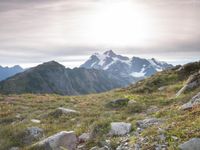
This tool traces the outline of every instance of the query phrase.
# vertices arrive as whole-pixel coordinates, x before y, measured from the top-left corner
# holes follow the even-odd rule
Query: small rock
[[[119,99],[113,100],[107,104],[107,106],[112,107],[120,107],[127,106],[129,101],[129,99],[127,98],[123,98],[125,99]]]
[[[62,108],[64,107],[60,107],[56,109],[60,111],[64,114],[76,114],[80,112],[77,111],[72,109]]]
[[[140,128],[144,129],[150,126],[154,125],[158,125],[162,123],[163,122],[159,119],[155,118],[149,118],[147,119],[141,120],[136,122],[137,126]]]
[[[117,136],[125,135],[129,133],[130,133],[131,129],[131,124],[130,123],[118,122],[113,122],[111,123],[111,127],[110,134],[113,135],[119,135]]]
[[[161,91],[165,90],[167,87],[165,86],[161,86],[163,87],[159,87],[158,90]]]
[[[159,110],[157,106],[150,106],[147,110],[147,112],[146,110],[147,114],[151,114],[157,112]]]
[[[178,141],[178,137],[174,136],[172,136],[170,137],[176,141]]]
[[[26,144],[30,144],[34,142],[32,141],[38,140],[42,138],[44,133],[43,129],[42,129],[38,127],[29,127],[25,132],[25,136],[23,138],[23,142]]]
[[[47,138],[42,141],[39,142],[34,145],[33,144],[33,148],[37,149],[50,150],[60,150],[62,146],[64,148],[62,149],[72,150],[76,150],[77,144],[78,144],[78,140],[74,132],[75,131],[68,131],[70,132],[64,131],[62,131],[58,133]]]
[[[31,119],[31,122],[36,123],[41,123],[41,121],[37,119]]]
[[[20,150],[20,148],[18,147],[12,147],[8,150]]]
[[[53,112],[50,113],[50,116],[58,117],[64,114],[67,115],[75,114],[79,114],[80,112],[77,111],[72,109],[62,108],[64,107],[60,107],[58,108]]]
[[[79,142],[82,143],[87,142],[90,138],[90,133],[83,133],[83,134],[79,136]]]
[[[16,114],[16,118],[20,119],[21,117],[21,115],[20,114]]]
[[[89,150],[99,150],[99,147],[95,146],[96,147],[93,147]]]
[[[135,100],[129,100],[128,103],[128,105],[131,105],[137,103]]]
[[[200,150],[200,138],[193,138],[188,141],[180,145],[179,146],[180,149],[183,150]]]
[[[90,149],[91,150],[111,150],[106,148],[107,147],[102,147],[100,148],[96,146]]]

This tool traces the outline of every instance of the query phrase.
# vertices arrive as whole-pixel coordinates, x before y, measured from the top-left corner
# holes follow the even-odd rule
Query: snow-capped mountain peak
[[[119,55],[115,54],[112,50],[110,50],[103,53],[104,54],[95,53],[91,56],[89,60],[84,63],[84,64],[80,66],[86,68],[93,68],[97,69],[108,70],[113,64],[120,63],[125,63],[126,65],[130,65],[131,63],[130,59],[127,57],[126,57]]]
[[[172,67],[173,66],[165,62],[156,60],[155,58],[150,59],[146,59],[138,57],[135,57],[129,58],[125,56],[119,55],[115,53],[111,50],[110,50],[108,51],[107,51],[102,54],[96,53],[91,56],[90,59],[85,62],[81,67],[86,68],[92,68],[96,69],[109,71],[111,73],[119,76],[128,78],[132,80],[144,78],[152,75],[159,71]]]

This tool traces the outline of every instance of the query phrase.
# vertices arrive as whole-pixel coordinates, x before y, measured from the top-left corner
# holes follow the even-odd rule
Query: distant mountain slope
[[[110,74],[106,72],[101,70],[89,69],[79,68],[71,69],[67,69],[63,66],[55,61],[51,61],[30,69],[29,69],[22,73],[16,75],[1,82],[0,83],[0,92],[3,93],[54,93],[66,95],[71,95],[84,94],[100,92],[106,91],[115,88],[121,87],[125,85],[124,81],[121,80]]]
[[[17,66],[9,67],[4,67],[0,66],[0,81],[5,79],[16,74],[21,72],[24,71],[23,68],[19,67],[21,66],[15,65]]]
[[[130,82],[133,82],[143,78],[148,77],[154,74],[159,71],[165,70],[165,69],[173,67],[172,65],[162,61],[155,60],[154,58],[150,59],[145,59],[137,57],[134,57],[130,58],[115,54],[112,50],[108,51],[104,52],[106,53],[100,54],[96,53],[91,56],[89,60],[88,60],[83,64],[79,67],[88,68],[93,68],[101,70],[105,70],[115,75],[117,75],[121,77],[128,78]]]

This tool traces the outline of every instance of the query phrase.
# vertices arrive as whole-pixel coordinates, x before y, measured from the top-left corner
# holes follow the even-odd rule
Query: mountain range
[[[96,53],[91,56],[89,60],[88,60],[78,68],[70,69],[54,61],[47,62],[32,68],[24,70],[19,66],[16,66],[12,68],[7,68],[7,76],[2,76],[4,80],[0,82],[0,93],[6,94],[15,93],[19,94],[24,93],[54,93],[64,95],[77,95],[82,94],[97,93],[107,91],[116,88],[124,87],[136,82],[137,81],[143,79],[152,75],[159,71],[161,71],[172,67],[173,66],[165,62],[158,61],[153,58],[151,59],[146,59],[135,57],[130,58],[116,54],[111,50],[101,54]]]
[[[5,94],[16,93],[18,94],[23,93],[54,93],[64,95],[73,95],[93,93],[101,92],[120,87],[125,86],[125,84],[123,80],[105,71],[93,69],[77,68],[72,69],[66,68],[62,65],[54,61],[50,61],[29,69],[5,80],[0,82],[0,92]]]
[[[129,83],[133,83],[139,80],[143,79],[152,75],[156,73],[157,72],[173,67],[174,66],[163,61],[159,61],[153,58],[151,59],[146,59],[138,57],[133,57],[131,58],[124,56],[116,54],[111,50],[110,50],[108,51],[107,51],[102,54],[96,53],[91,56],[85,63],[80,66],[81,67],[89,69],[93,68],[99,70],[104,70],[112,74],[125,79],[129,81]]]
[[[24,71],[23,68],[22,68],[18,65],[16,65],[12,67],[4,67],[0,66],[0,81],[1,81],[16,74]]]

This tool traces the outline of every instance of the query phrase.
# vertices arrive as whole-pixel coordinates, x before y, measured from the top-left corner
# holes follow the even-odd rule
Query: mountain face
[[[9,67],[4,67],[0,66],[0,81],[1,81],[16,74],[21,72],[24,71],[23,68],[19,67],[21,66],[15,65],[17,66]]]
[[[173,67],[172,65],[165,62],[159,61],[153,58],[151,59],[145,59],[137,57],[134,57],[130,58],[115,54],[112,50],[108,51],[104,52],[106,53],[100,54],[96,53],[91,56],[85,63],[80,66],[80,67],[85,68],[92,68],[100,70],[104,70],[111,73],[111,74],[118,75],[118,76],[126,79],[131,82],[137,81],[138,80],[143,79],[152,75],[159,71],[165,70],[165,69]]]
[[[88,69],[83,68],[67,69],[65,67],[54,61],[51,61],[25,71],[16,75],[5,80],[0,82],[0,92],[3,93],[19,93],[17,94],[24,93],[55,93],[63,95],[71,95],[84,94],[100,92],[106,91],[114,88],[123,87],[126,83],[121,79],[116,77],[109,73],[102,70]]]

